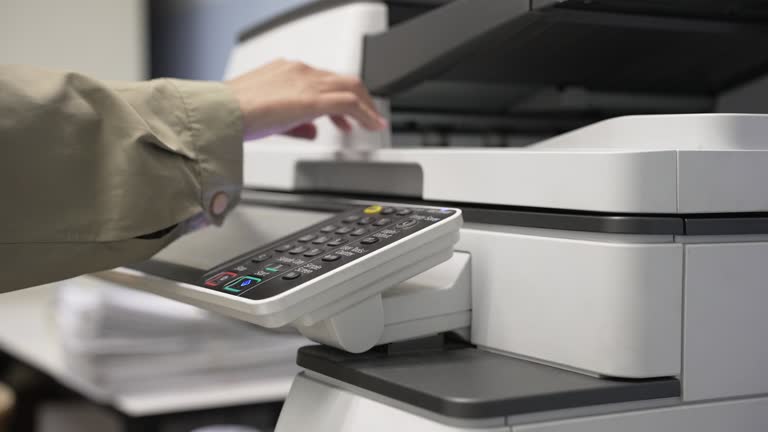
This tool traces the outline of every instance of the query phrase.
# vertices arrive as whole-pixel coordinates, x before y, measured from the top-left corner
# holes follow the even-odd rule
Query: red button
[[[206,281],[205,286],[216,287],[229,281],[233,279],[239,275],[233,272],[222,272],[211,278]]]

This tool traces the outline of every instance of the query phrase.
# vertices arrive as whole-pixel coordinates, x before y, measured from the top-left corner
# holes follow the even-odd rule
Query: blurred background
[[[271,430],[281,405],[274,396],[285,392],[295,371],[293,357],[296,347],[307,342],[297,336],[267,333],[244,324],[228,321],[179,304],[118,288],[68,282],[0,295],[0,432],[63,432],[76,431],[247,432]],[[0,63],[33,65],[81,72],[101,79],[140,80],[157,77],[220,80],[239,32],[308,0],[0,0]],[[724,111],[737,106],[739,111],[768,112],[768,79],[725,94],[721,104]],[[267,352],[261,348],[268,345],[277,349]]]
[[[10,293],[0,297],[0,432],[149,431],[176,432],[247,432],[272,430],[281,406],[278,395],[286,393],[296,369],[295,350],[308,341],[293,334],[272,334],[239,322],[230,321],[181,304],[117,287],[100,286],[77,280]],[[33,65],[80,72],[106,80],[140,80],[157,77],[221,80],[230,51],[240,31],[308,0],[0,0],[0,63]]]
[[[305,0],[0,0],[0,58],[3,63],[27,64],[79,71],[104,79],[133,80],[164,76],[193,79],[214,80],[221,79],[229,52],[240,30],[290,8],[308,2]]]

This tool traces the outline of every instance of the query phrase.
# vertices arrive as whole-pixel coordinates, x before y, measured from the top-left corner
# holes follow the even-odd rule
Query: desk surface
[[[124,414],[137,417],[230,406],[285,400],[294,376],[279,376],[267,379],[242,380],[236,383],[228,382],[217,387],[207,383],[196,388],[194,384],[183,389],[157,390],[119,394],[112,394],[75,375],[67,366],[55,326],[53,305],[56,287],[48,285],[0,295],[0,350],[42,371],[73,390],[94,401],[111,405]]]

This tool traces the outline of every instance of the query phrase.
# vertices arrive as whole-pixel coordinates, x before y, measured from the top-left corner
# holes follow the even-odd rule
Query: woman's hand
[[[239,102],[243,114],[245,139],[254,139],[280,133],[292,136],[311,139],[315,137],[317,131],[312,122],[316,118],[327,115],[340,130],[348,131],[352,128],[348,118],[352,118],[363,127],[369,130],[379,130],[386,127],[386,121],[378,114],[371,97],[359,78],[339,75],[334,73],[313,68],[300,62],[278,60],[226,82],[233,90]]]

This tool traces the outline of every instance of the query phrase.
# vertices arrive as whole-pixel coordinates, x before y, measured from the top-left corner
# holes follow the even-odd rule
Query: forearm
[[[112,267],[148,257],[169,242],[174,234],[155,240],[139,238],[177,225],[202,212],[214,223],[221,223],[224,214],[237,203],[242,179],[242,125],[239,108],[227,87],[222,84],[164,80],[136,83],[104,83],[76,74],[45,71],[30,68],[0,66],[0,181],[4,202],[0,219],[0,292],[7,290]],[[212,197],[224,193],[229,203],[221,212],[212,212]],[[14,268],[37,272],[34,277],[14,272]]]

